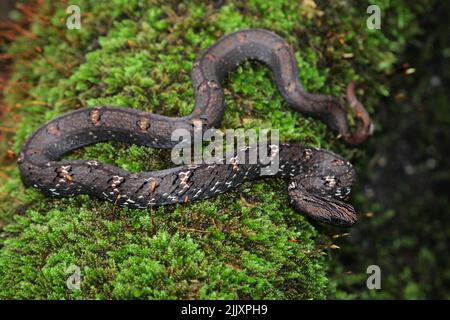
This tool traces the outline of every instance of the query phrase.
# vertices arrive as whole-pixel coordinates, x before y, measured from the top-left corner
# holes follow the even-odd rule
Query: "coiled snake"
[[[194,62],[191,75],[195,93],[195,108],[190,115],[183,117],[168,117],[128,108],[101,106],[81,109],[64,114],[42,126],[28,138],[18,158],[19,167],[25,184],[35,187],[48,196],[67,197],[83,194],[89,194],[130,208],[143,208],[208,198],[236,187],[244,182],[259,178],[262,165],[241,163],[209,165],[186,165],[159,171],[133,173],[93,160],[60,161],[60,157],[71,150],[101,141],[115,140],[158,148],[171,148],[178,142],[170,140],[172,131],[181,128],[193,133],[195,121],[202,121],[206,128],[216,127],[220,124],[224,111],[224,96],[221,83],[228,72],[246,59],[253,59],[263,62],[271,69],[277,86],[282,96],[292,108],[304,114],[321,120],[348,144],[355,145],[363,141],[370,133],[371,121],[364,108],[355,97],[353,82],[348,86],[347,97],[358,118],[356,131],[350,132],[347,120],[347,112],[334,97],[307,93],[301,86],[292,49],[282,38],[270,31],[258,29],[251,29],[236,32],[223,37],[215,44],[203,52]],[[352,206],[343,202],[350,193],[350,189],[355,180],[355,173],[350,163],[339,156],[328,151],[297,145],[281,144],[278,149],[280,167],[276,176],[290,178],[288,191],[291,202],[296,209],[317,220],[341,226],[351,226],[358,218]]]

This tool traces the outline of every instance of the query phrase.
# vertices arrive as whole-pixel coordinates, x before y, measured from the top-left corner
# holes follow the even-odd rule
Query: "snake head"
[[[325,151],[321,151],[316,154],[310,171],[298,175],[294,177],[289,185],[288,192],[292,203],[296,210],[303,213],[316,220],[334,225],[346,227],[353,225],[357,220],[357,216],[353,207],[343,201],[350,195],[351,187],[354,183],[356,179],[355,171],[349,162],[330,152]]]

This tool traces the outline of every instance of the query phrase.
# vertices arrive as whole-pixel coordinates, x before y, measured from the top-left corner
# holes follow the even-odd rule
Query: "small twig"
[[[151,204],[150,209],[150,221],[152,225],[153,232],[156,233],[156,225],[154,219],[154,214],[153,207]]]
[[[208,231],[202,230],[191,228],[179,227],[178,230],[188,231],[202,233],[208,233]]]
[[[112,215],[115,216],[115,212],[117,205],[118,201],[120,198],[121,197],[119,193],[116,197],[115,201],[113,206]]]

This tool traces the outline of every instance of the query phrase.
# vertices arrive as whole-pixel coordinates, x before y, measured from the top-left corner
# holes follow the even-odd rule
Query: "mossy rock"
[[[327,276],[329,237],[336,230],[319,227],[294,211],[288,205],[285,182],[276,180],[248,183],[234,191],[210,200],[146,210],[120,208],[87,196],[65,199],[49,199],[32,189],[24,189],[15,163],[4,161],[1,169],[7,177],[0,182],[0,298],[108,299],[113,298],[170,299],[190,298],[229,299],[323,299],[331,292]],[[33,39],[19,38],[5,50],[14,55],[14,69],[6,93],[6,102],[14,109],[8,123],[17,118],[11,151],[18,153],[26,137],[41,125],[66,111],[101,104],[125,106],[170,116],[188,115],[195,104],[189,73],[196,56],[223,35],[241,29],[253,27],[272,29],[293,45],[303,85],[310,91],[341,96],[346,84],[357,79],[372,90],[360,90],[367,108],[373,112],[380,98],[389,92],[380,79],[391,70],[396,54],[402,47],[401,38],[393,45],[384,32],[365,28],[367,4],[349,2],[314,6],[314,1],[229,1],[219,6],[207,5],[200,1],[172,2],[118,0],[107,2],[83,0],[70,2],[81,6],[81,29],[68,30],[65,25],[67,5],[44,4],[32,25]],[[321,123],[292,112],[277,92],[269,70],[259,63],[247,62],[230,75],[225,83],[227,107],[222,126],[226,128],[278,128],[282,140],[308,144],[333,150],[353,161],[361,160],[362,151],[348,149]],[[168,152],[118,143],[101,143],[71,153],[68,158],[96,159],[131,171],[154,170],[166,167],[169,159]],[[81,272],[81,288],[72,290],[67,287],[67,267],[77,265]]]

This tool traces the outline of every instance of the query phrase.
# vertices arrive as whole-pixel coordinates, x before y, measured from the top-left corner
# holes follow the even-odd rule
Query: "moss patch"
[[[3,161],[2,170],[7,177],[0,182],[0,298],[52,298],[59,299],[100,298],[143,298],[147,299],[204,298],[321,299],[327,295],[329,284],[326,276],[327,260],[323,257],[329,242],[326,235],[335,231],[318,232],[315,226],[289,207],[283,181],[249,182],[237,190],[213,199],[190,204],[157,208],[153,211],[124,209],[84,196],[71,199],[48,199],[32,189],[24,189],[15,163]],[[340,96],[350,80],[360,80],[369,90],[360,90],[368,109],[373,111],[380,97],[390,93],[381,80],[390,70],[403,43],[389,40],[384,32],[368,30],[365,26],[367,4],[346,2],[312,6],[306,1],[230,1],[218,8],[199,1],[187,1],[183,4],[153,1],[85,1],[71,1],[80,6],[82,13],[82,29],[68,31],[65,26],[67,4],[54,5],[49,2],[43,6],[31,29],[36,36],[34,40],[20,38],[5,50],[14,55],[14,70],[6,94],[6,101],[21,120],[16,123],[11,148],[17,154],[27,136],[43,124],[61,113],[78,108],[100,104],[124,106],[166,115],[177,116],[189,114],[193,107],[194,99],[189,73],[196,55],[226,33],[249,27],[269,28],[285,38],[294,48],[302,82],[309,91]],[[347,149],[320,123],[291,111],[276,90],[269,70],[257,63],[247,62],[230,75],[225,84],[227,106],[223,128],[278,128],[282,139],[331,149],[356,161],[362,152]],[[165,167],[169,158],[165,151],[116,143],[101,143],[72,153],[69,157],[101,160],[131,171],[154,170]],[[67,288],[65,269],[72,264],[80,267],[82,276],[81,289],[72,291]],[[392,23],[392,30],[402,29]],[[4,122],[12,123],[12,116]]]

